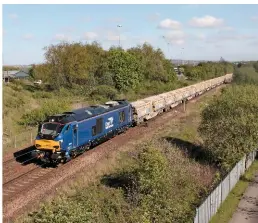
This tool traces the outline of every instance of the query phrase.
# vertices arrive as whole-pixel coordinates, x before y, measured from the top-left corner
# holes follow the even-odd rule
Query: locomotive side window
[[[120,123],[124,122],[125,120],[125,112],[123,111],[119,113],[119,119]]]
[[[65,130],[65,133],[69,131],[70,127],[70,125],[68,125]]]
[[[102,132],[103,130],[103,118],[100,118],[96,120],[96,134],[98,134]]]
[[[76,133],[77,132],[77,128],[75,124],[73,127],[73,132]]]
[[[92,129],[92,136],[95,136],[96,134],[96,126],[93,126]]]

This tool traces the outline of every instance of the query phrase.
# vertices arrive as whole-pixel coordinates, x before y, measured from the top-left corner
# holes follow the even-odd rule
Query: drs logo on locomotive
[[[111,117],[106,120],[108,120],[105,124],[105,129],[109,129],[109,128],[113,127],[113,117]]]

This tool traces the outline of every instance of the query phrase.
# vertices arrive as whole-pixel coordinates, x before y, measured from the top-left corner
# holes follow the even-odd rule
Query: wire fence
[[[241,159],[224,179],[212,192],[206,199],[196,210],[196,215],[194,221],[194,223],[208,223],[211,219],[216,213],[220,206],[234,187],[241,177],[254,161],[257,154],[257,151],[255,151],[250,153],[246,156]]]
[[[6,132],[3,136],[3,151],[5,152],[9,150],[27,148],[25,147],[33,145],[37,132],[36,130],[30,130],[32,131],[27,131],[20,134],[11,134],[13,133],[6,134]]]

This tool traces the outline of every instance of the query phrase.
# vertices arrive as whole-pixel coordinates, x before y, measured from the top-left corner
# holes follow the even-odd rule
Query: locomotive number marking
[[[109,129],[109,128],[113,127],[113,117],[111,117],[106,120],[108,120],[105,124],[105,129]]]

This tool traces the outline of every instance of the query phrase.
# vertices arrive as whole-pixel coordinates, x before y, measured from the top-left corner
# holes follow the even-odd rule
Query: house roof
[[[29,75],[29,74],[23,71],[16,70],[13,70],[9,71],[3,71],[3,76],[4,78],[9,77],[13,78],[24,77],[28,77]]]
[[[29,75],[29,74],[23,71],[20,71],[15,74],[13,75],[16,77],[28,77]]]

